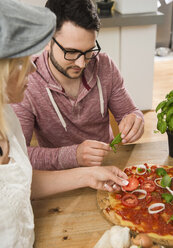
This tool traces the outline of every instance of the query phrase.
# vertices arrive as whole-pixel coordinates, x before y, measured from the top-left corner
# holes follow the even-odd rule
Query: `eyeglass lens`
[[[84,55],[85,59],[91,59],[97,56],[99,52],[99,50],[94,50],[96,51],[89,51],[83,54],[79,52],[70,52],[68,50],[65,54],[65,59],[70,60],[75,60],[79,58],[80,56]]]

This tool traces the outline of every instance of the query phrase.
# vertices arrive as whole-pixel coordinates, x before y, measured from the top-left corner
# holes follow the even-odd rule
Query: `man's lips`
[[[77,67],[72,67],[72,70],[79,72],[82,70],[81,68]]]

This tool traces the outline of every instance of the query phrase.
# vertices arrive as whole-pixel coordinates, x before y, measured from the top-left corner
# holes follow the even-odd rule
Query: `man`
[[[56,32],[52,40],[46,50],[39,56],[35,57],[34,62],[38,70],[29,77],[29,82],[23,102],[13,106],[14,109],[20,120],[26,139],[28,151],[32,166],[36,169],[42,169],[49,170],[71,168],[81,166],[96,166],[101,165],[103,159],[110,149],[109,144],[113,137],[109,122],[109,115],[108,108],[112,112],[119,125],[120,132],[123,139],[123,143],[132,142],[140,138],[143,132],[143,115],[135,106],[124,87],[123,80],[118,70],[111,59],[107,55],[100,52],[100,47],[96,39],[100,26],[100,22],[95,7],[90,0],[48,0],[46,6],[56,14],[57,18]],[[38,147],[29,147],[34,129],[39,145]]]

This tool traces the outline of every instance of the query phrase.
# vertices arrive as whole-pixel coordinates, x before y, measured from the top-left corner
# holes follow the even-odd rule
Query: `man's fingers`
[[[132,137],[130,137],[132,138],[127,141],[130,143],[134,142],[142,136],[144,130],[144,126],[141,126],[136,134],[137,135],[135,135]]]
[[[88,147],[97,149],[109,151],[110,150],[109,145],[109,144],[102,142],[94,140],[88,140],[84,141]]]
[[[132,139],[135,140],[141,136],[143,132],[142,133],[143,128],[142,119],[136,116],[136,117],[130,120],[129,119],[127,124],[126,122],[126,125],[123,130],[121,130],[122,136],[123,140],[122,138],[122,143],[126,143],[131,141]],[[135,139],[132,138],[135,137]]]

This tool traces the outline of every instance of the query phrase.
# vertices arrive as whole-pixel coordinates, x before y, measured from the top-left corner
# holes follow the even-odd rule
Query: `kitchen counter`
[[[101,27],[107,27],[130,26],[149,25],[155,24],[159,24],[163,23],[164,19],[164,14],[160,12],[145,13],[141,14],[125,14],[123,15],[115,11],[113,11],[111,16],[100,16],[101,22]]]
[[[97,191],[90,188],[82,188],[53,196],[45,199],[35,200],[32,203],[35,219],[35,243],[34,248],[93,248],[102,235],[106,230],[110,229],[111,225],[102,215],[97,205],[96,195]],[[140,164],[144,163],[164,165],[173,165],[173,158],[168,156],[168,146],[167,141],[143,143],[141,144],[132,144],[120,146],[119,145],[117,153],[110,152],[103,162],[104,166],[111,165],[115,165],[122,169],[123,169],[127,166]]]

